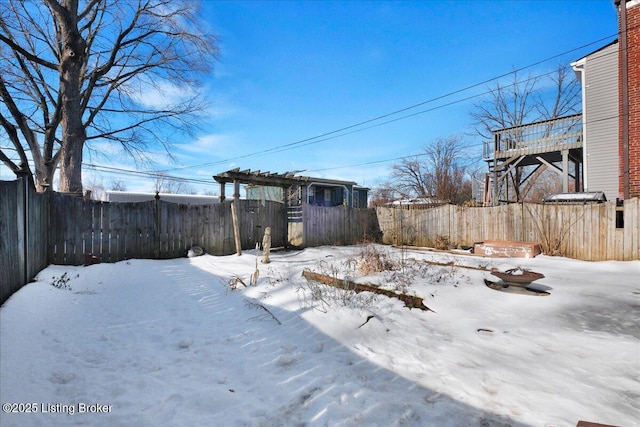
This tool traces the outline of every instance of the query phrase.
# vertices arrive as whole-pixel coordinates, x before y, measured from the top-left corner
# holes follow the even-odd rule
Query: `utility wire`
[[[492,90],[469,96],[430,108],[384,121],[379,123],[373,123],[383,119],[456,95],[536,66],[601,42],[617,35],[613,34],[580,46],[499,75],[465,87],[391,112],[328,132],[322,134],[263,150],[213,162],[168,169],[148,171],[141,171],[97,165],[89,163],[82,164],[89,169],[102,172],[123,174],[133,176],[189,182],[212,185],[212,181],[180,177],[169,175],[165,172],[210,166],[250,157],[281,152],[322,142],[381,126],[436,110],[488,94]],[[360,166],[383,163],[419,156],[424,154],[415,154],[396,158],[364,163],[351,166]],[[518,82],[523,83],[532,79],[541,78],[556,72],[552,71]],[[319,169],[314,171],[323,171],[343,168],[348,166]],[[369,123],[369,126],[361,127]]]
[[[249,157],[280,152],[321,142],[338,137],[355,133],[355,131],[353,131],[331,137],[330,136],[358,127],[393,116],[400,113],[431,103],[435,102],[492,82],[563,56],[601,42],[617,35],[618,34],[612,34],[594,41],[552,56],[519,68],[465,87],[394,111],[322,134],[259,151],[218,161],[157,171],[155,172],[166,172],[221,164]],[[433,108],[391,120],[386,121],[382,124],[369,126],[363,129],[369,129],[381,125],[386,124],[432,111],[437,108]],[[467,100],[480,95],[475,95],[456,102],[445,104],[439,108]]]
[[[488,91],[477,94],[414,113],[371,125],[363,128],[353,130],[335,135],[330,135],[336,132],[327,133],[327,138],[319,139],[312,141],[310,140],[321,137],[307,138],[307,143],[299,145],[295,148],[306,146],[345,136],[351,134],[377,127],[435,110],[449,106],[491,93]],[[169,170],[180,170],[196,166],[182,168],[164,170],[148,171],[139,171],[105,166],[90,164],[82,164],[92,170],[108,172],[129,174],[131,176],[145,176],[151,178],[160,178],[179,181],[187,179],[175,177],[164,173]],[[367,165],[405,159],[423,155],[425,154],[414,154],[397,158],[378,161],[362,164]],[[272,153],[276,153],[293,149],[287,145],[281,146],[266,150]],[[520,82],[521,83],[548,75],[554,72],[550,72],[539,76],[531,77]],[[342,167],[319,169],[314,171],[322,171],[342,168],[347,166]],[[253,153],[245,156],[240,156],[233,159],[234,160],[254,155]],[[212,184],[210,181],[203,181],[195,180],[195,182],[206,183]],[[209,164],[197,166],[198,167],[208,166]],[[411,108],[405,108],[404,112]],[[393,113],[385,116],[390,117]],[[371,122],[374,120],[370,120],[366,122]]]
[[[180,170],[195,167],[200,167],[223,163],[268,152],[271,153],[277,153],[322,142],[371,129],[377,127],[433,111],[466,101],[491,93],[491,89],[484,92],[476,94],[423,110],[375,124],[346,132],[333,134],[342,130],[355,127],[355,125],[335,131],[324,134],[326,137],[322,138],[322,135],[306,139],[303,145],[300,140],[295,147],[289,147],[290,144],[272,148],[258,153],[249,154],[221,161],[205,164],[173,169],[169,170]],[[424,153],[420,154],[415,154],[391,159],[369,162],[351,166],[362,166],[412,158],[424,155]],[[555,70],[536,76],[531,76],[524,80],[517,82],[519,84],[551,75],[555,73]],[[341,166],[341,167],[317,169],[312,170],[316,172],[344,168],[348,166]],[[416,107],[412,106],[384,116],[389,117],[402,111],[407,111]],[[442,95],[436,99],[441,99],[451,95]],[[430,101],[416,104],[416,106],[424,105]],[[377,119],[372,119],[365,122],[370,123]],[[468,88],[476,87],[481,84],[476,84]],[[465,90],[459,90],[452,93],[458,93]],[[517,71],[503,75],[504,76],[517,72]]]
[[[322,172],[340,169],[372,165],[408,159],[414,159],[428,155],[424,152],[412,154],[399,157],[374,161],[339,166],[317,169],[308,170],[308,172]],[[582,125],[602,122],[610,120],[619,119],[620,115],[615,115],[592,120],[588,122],[583,122]],[[462,150],[481,147],[484,142],[477,144],[468,144],[461,147]],[[481,157],[470,162],[470,164],[476,164],[482,161],[487,161]]]
[[[83,163],[83,166],[90,170],[109,173],[115,173],[123,175],[157,179],[164,179],[174,181],[211,185],[215,185],[215,183],[209,180],[191,178],[181,177],[161,173],[157,173],[146,171],[139,171],[121,168],[112,167],[101,165]]]

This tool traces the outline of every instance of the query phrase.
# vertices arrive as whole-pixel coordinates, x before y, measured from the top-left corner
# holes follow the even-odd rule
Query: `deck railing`
[[[486,141],[483,153],[485,160],[506,158],[517,155],[524,155],[558,151],[582,147],[582,114],[568,116],[499,130],[493,132],[494,141]]]

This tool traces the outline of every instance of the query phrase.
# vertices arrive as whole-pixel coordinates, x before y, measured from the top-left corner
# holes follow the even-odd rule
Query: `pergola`
[[[248,184],[262,186],[280,187],[284,190],[294,185],[299,185],[310,181],[312,179],[308,177],[295,176],[299,171],[286,172],[282,174],[267,172],[245,170],[241,170],[237,168],[218,174],[213,177],[216,182],[220,183],[220,201],[225,201],[225,188],[227,183],[234,183],[234,192],[233,197],[238,200],[240,196],[240,184]]]

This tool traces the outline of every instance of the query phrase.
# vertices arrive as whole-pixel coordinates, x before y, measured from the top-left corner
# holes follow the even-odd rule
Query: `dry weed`
[[[365,246],[360,253],[357,262],[358,272],[363,275],[368,275],[388,271],[392,271],[397,269],[397,262],[395,262],[386,254],[381,252],[374,246]]]

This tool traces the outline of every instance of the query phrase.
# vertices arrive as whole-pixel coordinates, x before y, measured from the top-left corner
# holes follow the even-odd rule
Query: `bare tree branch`
[[[532,120],[531,114],[536,106],[530,101],[536,90],[538,78],[530,76],[524,80],[520,80],[518,74],[514,72],[512,81],[507,84],[496,83],[495,86],[489,88],[489,96],[475,103],[473,111],[470,113],[475,122],[476,133],[484,139],[492,139],[492,131],[520,125]]]
[[[535,106],[542,120],[557,118],[578,113],[581,109],[581,90],[579,82],[570,69],[563,65],[559,65],[555,73],[550,78],[553,84],[553,91],[547,99],[540,94],[536,98]]]
[[[196,2],[184,0],[36,0],[29,2],[5,0],[0,3],[0,59],[2,127],[13,141],[19,141],[18,155],[21,163],[29,164],[34,169],[37,183],[52,182],[56,167],[60,165],[61,190],[76,192],[82,189],[81,172],[82,154],[87,141],[111,141],[119,145],[124,152],[137,156],[143,155],[141,147],[159,142],[169,152],[170,142],[166,139],[164,130],[188,132],[206,106],[197,89],[201,78],[210,71],[218,52],[216,36],[202,30],[206,26],[199,21]],[[149,102],[149,93],[161,93],[165,86],[186,88],[174,97],[160,96],[155,103]],[[0,159],[14,170],[18,161],[5,152]]]
[[[436,199],[440,201],[449,201],[453,203],[460,203],[471,199],[471,186],[466,167],[462,161],[462,153],[461,136],[453,136],[446,138],[439,138],[433,141],[424,148],[424,155],[410,159],[404,159],[392,166],[392,175],[394,179],[394,188],[404,197],[414,197]]]

